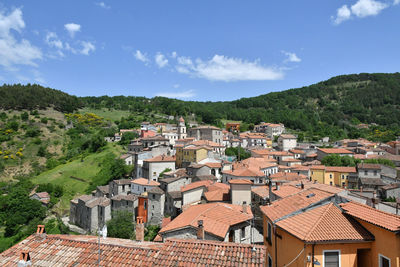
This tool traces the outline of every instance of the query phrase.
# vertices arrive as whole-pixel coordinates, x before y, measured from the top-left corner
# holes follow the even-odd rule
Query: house
[[[227,183],[231,180],[236,179],[245,179],[250,181],[255,184],[265,184],[266,174],[259,169],[259,167],[255,167],[251,168],[249,165],[245,164],[239,164],[231,170],[226,170],[222,172],[222,182]]]
[[[164,241],[172,238],[187,239],[195,239],[199,230],[205,240],[223,241],[228,242],[251,244],[251,222],[253,215],[249,206],[236,205],[216,202],[218,203],[210,203],[191,206],[161,229],[159,233]]]
[[[129,194],[127,195],[118,195],[111,197],[111,210],[112,212],[121,211],[126,211],[132,213],[133,217],[133,221],[135,217],[135,210],[138,206],[138,195]]]
[[[190,144],[186,146],[180,146],[176,145],[176,166],[179,168],[185,167],[189,165],[191,163],[198,163],[203,160],[209,157],[209,151],[210,153],[213,149],[207,146],[202,146],[190,145]]]
[[[244,266],[251,262],[253,266],[260,267],[264,266],[266,254],[264,246],[214,241],[208,240],[202,240],[195,235],[194,239],[189,240],[173,239],[167,240],[163,243],[143,241],[113,238],[100,238],[100,244],[97,236],[79,235],[47,235],[39,232],[28,237],[19,243],[0,254],[0,265],[5,267],[18,266],[139,266],[188,266],[192,265],[201,266],[210,261],[209,266]],[[145,236],[138,233],[142,230],[137,230],[136,237]]]
[[[230,191],[231,193],[230,186],[228,185],[223,183],[215,182],[207,186],[207,191],[203,193],[203,198],[207,203],[214,202],[231,202],[231,198]]]
[[[199,203],[201,200],[204,192],[206,192],[206,188],[214,182],[207,180],[205,181],[200,181],[189,184],[182,187],[180,191],[181,191],[182,195],[182,206],[190,205]]]
[[[264,173],[265,177],[278,172],[278,165],[269,159],[261,158],[255,158],[251,157],[244,160],[243,160],[238,164],[236,164],[236,167],[241,167],[248,166],[248,168],[252,168],[257,169]]]
[[[44,205],[48,205],[48,204],[50,201],[50,195],[46,192],[37,192],[33,194],[30,197],[30,199],[35,199],[39,201]]]
[[[152,158],[143,160],[142,173],[144,178],[155,181],[159,181],[158,180],[160,173],[161,173],[167,169],[171,170],[169,171],[175,170],[175,163],[176,159],[175,156],[168,156],[163,154]]]
[[[143,193],[147,192],[152,188],[160,186],[160,183],[155,181],[143,178],[138,178],[131,180],[131,193],[133,194],[140,195]]]
[[[222,131],[221,129],[213,126],[201,126],[197,127],[188,129],[188,135],[189,137],[193,137],[197,140],[207,140],[220,144],[222,144],[223,140],[223,136]]]
[[[289,152],[293,154],[295,159],[299,159],[304,160],[306,159],[306,152],[304,150],[300,149],[290,149]]]
[[[240,132],[240,123],[226,123],[225,127],[227,131],[232,132]]]
[[[267,134],[268,137],[273,138],[273,137],[281,135],[285,130],[284,124],[265,123],[261,123],[261,124],[255,126],[255,131],[258,132]]]
[[[69,219],[70,223],[77,225],[86,231],[94,233],[99,227],[101,228],[111,217],[111,210],[110,199],[105,197],[97,197],[89,195],[84,195],[70,201],[70,217]]]
[[[159,227],[162,223],[162,219],[164,218],[165,198],[165,192],[159,187],[152,187],[147,191],[148,203],[148,223],[152,225],[159,225]]]
[[[157,136],[153,136],[140,138],[140,142],[143,144],[143,148],[148,148],[161,145],[169,146],[169,139],[166,138],[160,135],[155,135]]]
[[[310,179],[319,183],[324,184],[334,185],[340,187],[345,188],[349,187],[349,182],[351,187],[353,187],[351,177],[356,176],[357,172],[355,167],[328,166],[320,165],[314,165],[310,167],[311,176]]]
[[[381,178],[381,165],[379,164],[374,164],[362,163],[357,165],[358,177],[361,178]]]
[[[324,157],[332,155],[347,156],[353,157],[353,156],[355,153],[347,149],[341,148],[317,148],[317,160],[321,161]]]
[[[296,146],[297,148],[297,137],[293,135],[289,134],[281,134],[278,138],[278,146],[281,151],[287,151],[295,148]]]
[[[253,184],[251,181],[243,179],[232,179],[234,180],[229,180],[231,199],[232,204],[241,205],[246,204],[251,205],[251,199],[252,201],[251,194],[251,188]]]
[[[262,133],[255,133],[248,132],[244,133],[240,133],[239,138],[243,148],[248,148],[257,147],[266,148],[267,146],[267,139],[266,134]]]
[[[111,196],[119,195],[121,194],[125,195],[129,193],[127,192],[131,192],[131,183],[132,179],[117,179],[119,180],[114,180],[109,183],[109,192]]]
[[[167,131],[165,130],[161,132],[161,136],[163,136],[165,138],[169,140],[169,144],[171,145],[175,145],[176,140],[180,139],[179,138],[179,136],[177,132],[173,131]]]
[[[125,165],[133,165],[133,158],[132,154],[124,154],[119,157],[119,158],[123,160],[125,163]]]

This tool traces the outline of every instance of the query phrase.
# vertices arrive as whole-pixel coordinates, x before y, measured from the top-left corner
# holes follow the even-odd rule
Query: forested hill
[[[235,101],[215,102],[204,102],[184,101],[159,97],[151,99],[140,97],[126,97],[122,96],[112,97],[87,97],[81,98],[85,105],[95,108],[105,107],[119,109],[128,109],[136,111],[149,110],[172,115],[182,115],[194,113],[207,123],[218,124],[220,119],[244,121],[250,124],[256,124],[262,121],[271,122],[281,122],[291,129],[307,132],[309,136],[315,135],[337,137],[358,137],[353,125],[360,123],[375,123],[391,130],[391,136],[400,134],[400,73],[388,74],[371,74],[364,73],[338,76],[316,84],[296,89],[270,93],[256,97],[244,98]]]
[[[257,124],[262,121],[269,122],[282,122],[290,129],[302,131],[309,137],[329,136],[333,138],[356,137],[360,132],[353,127],[359,123],[378,124],[380,128],[378,133],[384,132],[388,139],[400,134],[400,73],[388,74],[368,74],[364,73],[338,76],[316,84],[296,89],[270,93],[264,95],[232,101],[216,102],[205,102],[185,101],[160,97],[150,98],[129,96],[74,97],[59,91],[35,85],[17,85],[0,87],[0,108],[25,108],[54,106],[57,110],[70,111],[82,106],[98,109],[105,108],[143,112],[152,112],[173,115],[188,115],[194,113],[200,121],[217,125],[221,125],[221,119],[242,121],[250,125]]]
[[[16,110],[27,109],[31,110],[36,109],[43,109],[52,107],[56,110],[64,112],[71,112],[81,107],[81,101],[76,96],[72,96],[61,91],[49,88],[46,88],[36,84],[20,85],[22,84],[8,85],[4,84],[3,86],[0,86],[0,109],[14,109]]]

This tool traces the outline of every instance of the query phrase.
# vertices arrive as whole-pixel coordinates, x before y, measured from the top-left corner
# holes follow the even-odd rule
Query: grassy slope
[[[102,152],[89,155],[82,160],[80,159],[75,160],[59,166],[51,170],[43,172],[38,176],[33,178],[32,182],[36,184],[47,183],[62,185],[65,191],[60,203],[56,204],[55,210],[60,214],[64,214],[68,213],[69,207],[69,201],[78,195],[84,194],[87,189],[92,178],[97,174],[101,167],[100,164],[107,153],[112,152],[117,156],[122,152],[122,148],[118,145],[109,143],[106,148]],[[78,177],[81,180],[78,180],[70,177]]]
[[[122,116],[123,117],[127,117],[130,113],[129,111],[121,110],[116,110],[112,109],[111,111],[105,108],[103,109],[98,109],[86,108],[87,107],[80,109],[79,112],[84,113],[93,113],[106,119],[113,121],[120,120]]]

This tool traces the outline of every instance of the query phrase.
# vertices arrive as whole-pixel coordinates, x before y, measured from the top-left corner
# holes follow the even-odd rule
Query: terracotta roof
[[[362,164],[358,164],[357,167],[360,169],[368,169],[381,170],[381,165],[377,164],[372,164],[364,163],[360,163]]]
[[[228,231],[231,226],[244,222],[253,218],[253,215],[250,208],[247,206],[247,213],[243,213],[241,205],[236,205],[218,202],[216,203],[210,203],[191,206],[188,208],[166,226],[160,230],[160,234],[167,232],[175,231],[179,229],[190,227],[198,229],[198,220],[203,220],[204,231],[208,233],[224,239]]]
[[[201,181],[208,180],[212,181],[219,180],[213,175],[200,175],[196,176],[197,179]]]
[[[130,181],[132,182],[130,183],[146,186],[158,186],[161,184],[158,182],[143,178],[138,178]]]
[[[317,154],[316,153],[313,153],[306,155],[306,157],[311,157],[309,158],[317,157]]]
[[[259,155],[268,155],[272,152],[271,151],[270,149],[260,149],[256,150],[252,150],[253,153]]]
[[[272,180],[282,180],[293,181],[297,181],[302,180],[308,178],[304,175],[300,175],[296,173],[280,172],[277,173],[269,175]]]
[[[276,167],[278,165],[275,163],[271,162],[271,160],[263,158],[261,158],[251,157],[241,161],[241,163],[248,165],[251,168],[256,168],[263,169],[272,167]]]
[[[166,241],[162,249],[154,262],[154,266],[208,266],[212,267],[221,266],[264,266],[266,259],[266,250],[264,246],[258,245],[253,245],[239,244],[228,242],[224,242],[196,240],[181,240],[171,239]]]
[[[298,154],[303,154],[306,152],[304,150],[296,149],[291,149],[289,150],[291,153]]]
[[[96,187],[97,189],[98,190],[105,194],[109,193],[109,185],[104,185],[106,186],[98,186]]]
[[[271,220],[274,221],[282,217],[290,214],[294,212],[305,208],[313,204],[331,197],[335,194],[329,193],[315,188],[311,188],[306,190],[303,190],[297,193],[275,201],[270,205],[260,207],[261,211]],[[282,186],[282,188],[286,186]]]
[[[179,118],[179,122],[185,122],[182,116]]]
[[[242,167],[244,168],[233,169],[235,170],[229,170],[223,171],[223,173],[238,177],[261,177],[265,176],[264,173],[259,170],[253,168],[251,169],[247,167]]]
[[[37,192],[39,193],[34,193],[40,198],[50,198],[50,197],[49,193],[45,192]]]
[[[384,212],[362,204],[351,201],[347,203],[344,203],[340,205],[344,211],[346,213],[354,217],[367,222],[378,226],[391,231],[396,232],[400,232],[400,216]]]
[[[221,201],[221,202],[230,200],[230,186],[226,184],[222,183],[216,183],[209,185],[207,188],[208,191],[204,193],[204,196],[207,201]]]
[[[330,241],[328,242],[359,241],[370,241],[374,240],[374,236],[363,227],[354,219],[343,214],[341,210],[331,202],[316,208],[308,210],[304,212],[282,220],[277,222],[276,225],[305,242],[323,242]]]
[[[269,196],[269,190],[268,186],[258,186],[256,187],[255,187],[251,189],[252,193],[256,194],[257,195],[262,198],[268,198]]]
[[[133,156],[131,155],[133,154],[124,154],[119,157],[121,159],[126,159]]]
[[[203,180],[205,181],[200,181],[189,184],[182,187],[181,188],[181,192],[185,192],[193,189],[198,188],[203,186],[206,187],[212,183],[212,181],[208,180]]]
[[[146,162],[175,162],[176,159],[175,156],[168,156],[164,155],[161,155],[148,159],[142,161]]]
[[[311,165],[311,170],[325,170],[326,167],[323,165]]]
[[[266,258],[266,250],[264,246],[202,240],[184,240],[172,239],[168,240],[164,243],[148,242],[138,242],[127,239],[107,238],[101,240],[101,266],[190,266],[194,265],[199,266],[242,266],[252,264],[255,266],[264,266]],[[89,266],[93,267],[98,266],[98,240],[96,236],[78,235],[38,235],[34,234],[7,250],[0,254],[0,265],[5,267],[16,266],[20,258],[20,251],[29,251],[32,266]]]
[[[357,171],[355,167],[351,167],[335,166],[327,166],[326,169],[326,171],[333,172],[350,173],[356,173]]]
[[[384,186],[386,185],[381,178],[359,178],[360,181],[362,185],[366,185],[379,186]]]
[[[291,186],[285,185],[281,185],[278,190],[274,186],[272,189],[272,193],[279,197],[280,198],[284,198],[291,195],[295,194],[301,191],[301,190],[302,189]]]
[[[90,208],[93,208],[97,206],[101,206],[105,207],[110,205],[110,199],[105,197],[96,197],[86,202],[85,205]]]
[[[213,148],[214,147],[224,147],[224,146],[212,141],[206,140],[196,140],[198,141],[194,141],[190,143],[190,145],[203,146],[208,146]]]
[[[310,166],[299,165],[295,165],[294,167],[293,165],[292,171],[306,171],[310,170]]]
[[[185,177],[171,177],[169,178],[160,178],[159,181],[161,183],[167,183],[167,184],[183,179],[187,178]]]
[[[219,162],[208,162],[203,164],[206,166],[212,168],[221,168],[222,166],[223,165]]]
[[[293,158],[285,158],[287,159],[282,159],[281,162],[301,162],[301,160]]]
[[[233,184],[248,184],[252,185],[254,183],[249,180],[245,179],[233,179],[228,181],[230,182],[228,183]]]
[[[126,195],[119,194],[119,195],[114,196],[110,199],[112,200],[119,201],[123,200],[134,201],[138,198],[138,196],[134,194],[130,194]]]
[[[342,148],[319,148],[317,149],[327,154],[354,154],[354,153],[346,149]]]

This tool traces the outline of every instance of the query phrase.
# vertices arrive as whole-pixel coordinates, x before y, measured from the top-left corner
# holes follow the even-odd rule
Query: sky
[[[398,72],[400,65],[400,0],[351,0],[324,1],[318,0],[296,1],[262,1],[211,0],[141,1],[123,0],[113,1],[71,0],[65,1],[43,0],[39,1],[1,0],[0,5],[0,84],[27,83],[36,83],[79,96],[124,95],[154,97],[159,96],[198,101],[217,101],[230,100],[310,85],[338,75],[365,72]]]

